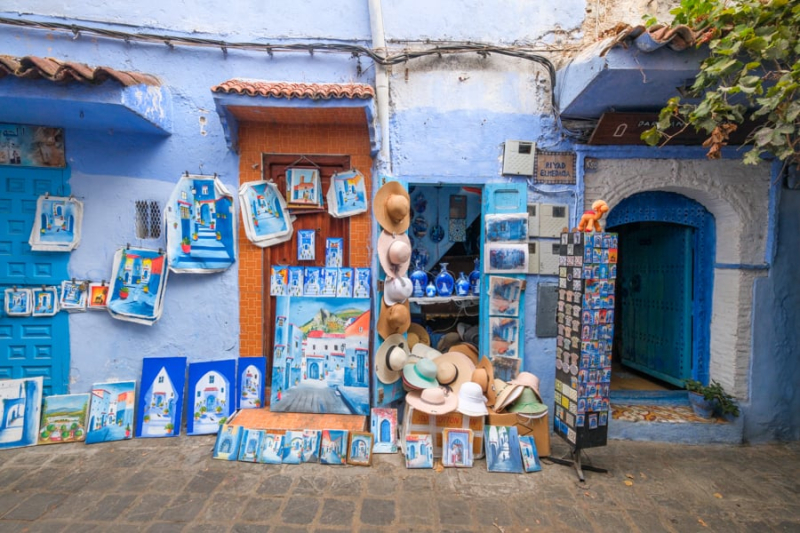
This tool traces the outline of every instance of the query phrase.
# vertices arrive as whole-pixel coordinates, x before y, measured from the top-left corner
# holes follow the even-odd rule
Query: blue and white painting
[[[242,439],[239,451],[238,460],[244,462],[258,462],[258,455],[265,432],[264,430],[256,429],[243,429]]]
[[[299,464],[302,462],[304,446],[304,436],[302,430],[288,430],[284,435],[283,441],[282,460],[283,464]]]
[[[322,269],[319,267],[305,267],[304,272],[303,295],[306,296],[317,296],[321,295],[322,287]]]
[[[54,286],[46,286],[44,287],[31,289],[32,301],[33,306],[31,316],[40,317],[52,316],[59,312],[59,299],[58,288]]]
[[[283,444],[284,435],[269,432],[265,432],[261,442],[261,446],[259,451],[258,462],[265,464],[282,464]]]
[[[536,472],[541,471],[541,466],[535,442],[534,437],[529,435],[519,437],[521,455],[525,472]]]
[[[320,463],[328,465],[342,465],[346,463],[347,456],[348,440],[349,431],[345,430],[323,430],[320,448]]]
[[[232,461],[237,461],[242,438],[243,428],[240,426],[225,424],[219,429],[215,443],[212,458],[216,459]]]
[[[307,463],[315,463],[319,461],[319,452],[321,436],[321,430],[307,429],[303,431],[303,445],[302,462]]]
[[[189,273],[208,273],[224,271],[235,262],[238,237],[232,196],[217,177],[186,175],[180,178],[168,201],[166,211],[167,233],[167,253],[169,269],[174,272]]]
[[[484,430],[485,434],[485,440],[487,468],[489,472],[516,473],[523,473],[523,466],[517,429],[514,425],[509,427],[503,426],[486,426]]]
[[[298,230],[297,235],[297,261],[311,261],[315,260],[316,239],[315,230]]]
[[[142,371],[141,384],[137,415],[136,437],[173,437],[179,435],[182,422],[182,414],[186,376],[187,357],[166,357],[162,358],[144,358]]]
[[[107,309],[114,318],[152,326],[161,316],[163,307],[163,298],[169,271],[165,267],[165,257],[162,251],[125,247],[117,250],[114,257],[112,282],[107,301]]]
[[[325,267],[342,267],[344,240],[343,238],[326,238],[325,255]]]
[[[306,412],[368,415],[369,411],[369,369],[370,299],[276,297],[276,319],[270,410],[276,412]]]
[[[364,176],[358,170],[351,170],[334,174],[331,178],[330,186],[326,195],[329,214],[336,218],[342,218],[351,216],[362,213],[367,211],[366,189]]]
[[[371,408],[370,429],[374,439],[373,449],[374,453],[397,453],[397,409],[391,408]]]
[[[259,408],[264,406],[264,380],[266,372],[266,358],[262,357],[243,357],[239,359],[239,364],[236,399],[237,401],[237,409]]]
[[[233,412],[235,405],[234,393],[236,376],[236,359],[189,363],[188,403],[189,413],[187,421],[187,434],[192,435],[213,434],[218,432],[220,425],[225,423]]]
[[[243,183],[239,190],[239,201],[246,234],[249,240],[260,247],[262,243],[277,244],[281,238],[289,239],[292,233],[292,221],[287,209],[286,202],[275,183],[265,181]]]
[[[495,214],[485,215],[485,234],[487,242],[527,242],[528,238],[528,213],[522,213],[518,214]]]
[[[72,197],[60,197],[40,196],[37,202],[36,212],[29,241],[32,251],[71,251],[79,245],[81,238],[81,230],[83,214],[83,203]]]
[[[90,444],[122,440],[133,438],[134,426],[135,392],[136,381],[125,381],[112,383],[97,383],[92,386],[88,430],[85,443]]]
[[[0,381],[0,449],[5,449],[35,445],[38,439],[40,426],[43,384],[43,376],[29,378],[5,380]]]
[[[288,296],[302,296],[304,292],[304,268],[297,266],[289,266],[288,269],[289,273],[288,292]]]
[[[4,309],[7,316],[30,316],[33,309],[33,303],[32,294],[30,289],[25,289],[9,288],[4,290]]]
[[[87,306],[89,285],[87,281],[66,280],[61,283],[61,293],[59,303],[60,308],[69,312],[78,311],[85,311]]]
[[[408,434],[405,440],[405,456],[407,468],[433,468],[434,464],[432,438],[430,434]]]
[[[373,434],[365,432],[353,432],[350,436],[350,441],[349,445],[347,463],[354,465],[367,466],[371,464],[372,451],[373,445]]]

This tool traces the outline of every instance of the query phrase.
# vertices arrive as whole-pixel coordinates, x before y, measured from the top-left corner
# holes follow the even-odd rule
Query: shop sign
[[[576,155],[571,152],[555,152],[537,151],[534,172],[534,182],[546,184],[561,184],[572,185],[576,183]]]
[[[602,114],[589,140],[589,145],[636,145],[647,146],[646,142],[641,139],[641,135],[647,130],[658,124],[658,113],[612,112]],[[697,132],[691,125],[681,131],[682,125],[676,118],[666,133],[672,137],[669,143],[673,145],[701,145],[710,136],[703,131]],[[731,134],[728,144],[735,145],[744,144],[749,133],[753,131],[757,124],[752,122],[746,122]]]
[[[0,123],[0,165],[9,165],[35,167],[66,167],[64,144],[64,134],[61,128]]]

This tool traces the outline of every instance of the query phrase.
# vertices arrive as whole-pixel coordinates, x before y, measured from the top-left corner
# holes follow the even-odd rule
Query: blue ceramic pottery
[[[456,296],[468,296],[470,293],[470,282],[465,276],[463,272],[460,272],[459,278],[456,282]]]
[[[412,297],[420,298],[426,296],[426,287],[428,283],[428,277],[426,272],[417,264],[415,269],[409,276],[412,283],[413,290],[412,291]]]
[[[447,263],[440,263],[440,271],[436,278],[436,286],[439,296],[448,296],[452,295],[455,287],[455,281],[453,275],[447,271]]]
[[[475,266],[473,271],[469,274],[470,291],[472,295],[479,296],[480,294],[480,280],[479,259],[475,259]]]
[[[426,287],[425,292],[426,296],[429,297],[433,297],[437,296],[437,290],[435,284],[431,280]]]

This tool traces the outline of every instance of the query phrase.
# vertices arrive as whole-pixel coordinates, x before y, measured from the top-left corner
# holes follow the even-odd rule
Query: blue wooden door
[[[48,193],[61,196],[68,195],[68,171],[64,169],[40,169],[0,166],[0,291],[12,286],[25,287],[38,287],[42,285],[58,285],[67,278],[68,252],[32,252],[28,243],[34,219],[38,196]],[[46,395],[67,393],[70,362],[68,319],[64,311],[52,317],[8,317],[0,310],[0,379],[44,376],[44,391]]]
[[[662,223],[635,223],[614,228],[619,232],[619,263],[618,281],[620,321],[618,325],[619,352],[623,364],[678,386],[692,376],[692,281],[694,228],[678,224]]]

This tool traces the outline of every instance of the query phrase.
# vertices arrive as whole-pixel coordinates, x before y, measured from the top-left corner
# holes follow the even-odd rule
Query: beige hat
[[[437,367],[437,381],[443,386],[449,387],[453,392],[457,394],[462,384],[470,381],[475,367],[470,358],[461,352],[452,351],[442,354],[434,359]]]
[[[503,411],[506,407],[515,401],[522,393],[525,387],[521,385],[512,385],[496,378],[494,381],[497,395],[494,407],[495,411],[499,413]]]
[[[392,384],[400,379],[404,366],[408,360],[409,354],[407,347],[406,340],[402,335],[396,334],[387,337],[380,346],[375,356],[376,374],[377,378],[384,384]]]
[[[451,346],[449,351],[456,351],[464,354],[468,356],[473,363],[473,364],[477,365],[479,357],[478,351],[476,347],[469,343],[461,342]]]
[[[406,277],[410,263],[412,251],[410,241],[406,233],[394,234],[385,231],[381,231],[377,243],[377,253],[380,264],[387,276],[393,278]]]
[[[430,337],[425,327],[418,323],[412,322],[409,328],[409,336],[413,333],[417,336],[419,342],[425,345],[430,346]],[[411,350],[415,345],[410,343],[410,337],[409,339],[409,343]]]
[[[523,371],[519,373],[517,377],[509,382],[510,385],[520,385],[532,389],[540,403],[543,403],[539,390],[540,379],[532,373]]]
[[[403,303],[412,295],[413,287],[410,279],[406,277],[401,277],[399,278],[387,278],[384,283],[383,297],[386,304],[391,306],[397,303]]]
[[[408,330],[411,320],[409,305],[408,301],[390,306],[386,305],[385,301],[381,300],[381,307],[377,325],[378,332],[381,338],[385,339],[391,335],[396,334],[403,334]]]
[[[376,219],[383,229],[391,233],[399,234],[408,230],[410,223],[410,197],[402,184],[396,181],[388,181],[376,192],[373,203],[373,212]]]
[[[440,415],[449,413],[455,410],[458,404],[458,397],[455,393],[447,391],[439,386],[418,391],[409,392],[406,396],[406,401],[411,407],[427,414]]]
[[[495,404],[497,394],[494,381],[494,372],[492,364],[488,357],[482,357],[478,362],[476,369],[473,373],[471,381],[478,383],[481,387],[487,399],[487,405],[492,406]]]

